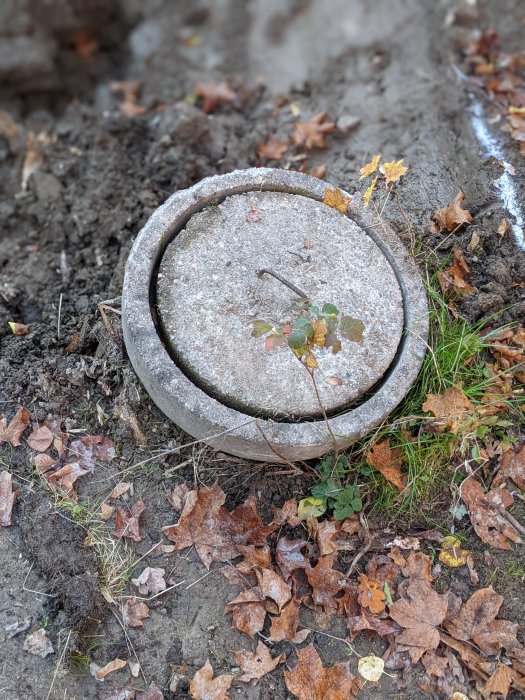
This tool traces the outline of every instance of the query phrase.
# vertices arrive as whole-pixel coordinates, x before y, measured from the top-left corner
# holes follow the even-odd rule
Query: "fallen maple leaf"
[[[20,440],[21,436],[28,426],[30,418],[30,413],[25,408],[21,407],[17,412],[8,425],[4,415],[0,416],[0,445],[6,441],[13,447],[21,446]]]
[[[433,215],[433,219],[437,222],[440,232],[446,230],[450,232],[454,231],[464,224],[470,224],[472,221],[472,216],[469,211],[461,208],[461,204],[466,196],[461,189],[456,196],[448,206],[436,210]]]
[[[518,488],[525,489],[525,443],[519,451],[509,450],[504,453],[502,458],[501,465],[492,483],[494,487],[504,484],[511,478]]]
[[[409,577],[412,581],[417,579],[429,582],[433,580],[431,573],[432,561],[428,555],[418,551],[410,551],[406,561],[406,564],[402,566],[402,572],[404,576]]]
[[[145,603],[134,598],[127,598],[123,604],[121,610],[122,617],[124,624],[134,627],[143,627],[143,620],[149,617],[149,608]]]
[[[351,197],[346,197],[339,188],[335,188],[335,190],[324,188],[323,203],[339,211],[340,213],[345,214],[351,201]]]
[[[461,390],[456,387],[451,387],[442,394],[426,394],[426,400],[422,406],[423,411],[432,413],[437,418],[436,429],[442,433],[447,427],[454,433],[458,433],[467,421],[470,426],[470,419],[474,410],[474,406]]]
[[[359,576],[358,600],[360,605],[364,608],[368,608],[372,614],[376,614],[380,613],[385,609],[386,603],[386,596],[384,592],[380,587],[380,582],[376,580],[370,579],[364,573]]]
[[[393,449],[391,448],[389,438],[379,443],[375,443],[371,448],[366,458],[369,465],[378,470],[384,477],[388,481],[394,485],[400,491],[407,487],[406,478],[400,471],[403,461],[404,449],[400,447]]]
[[[232,105],[236,102],[236,94],[225,81],[220,83],[199,83],[195,86],[194,93],[197,98],[203,98],[203,111],[208,114],[216,111],[221,104]]]
[[[454,251],[454,261],[452,265],[438,274],[438,278],[444,291],[447,292],[453,289],[460,294],[469,294],[477,290],[464,278],[470,277],[470,270],[460,249],[456,248]]]
[[[26,336],[29,332],[29,325],[10,321],[8,324],[12,332],[16,336]]]
[[[288,690],[300,700],[350,700],[356,697],[356,693],[361,686],[361,681],[351,674],[348,663],[338,663],[330,668],[325,668],[315,648],[311,645],[297,651],[297,663],[293,671],[284,671],[285,682]]]
[[[73,455],[82,468],[86,469],[92,473],[96,465],[96,461],[111,461],[116,455],[113,441],[108,438],[97,436],[86,435],[79,439],[72,442],[69,447],[69,455]]]
[[[306,575],[309,583],[312,588],[312,598],[315,605],[320,607],[324,612],[329,613],[336,612],[339,606],[339,602],[336,596],[340,596],[345,584],[345,578],[344,574],[333,569],[334,554],[324,556],[320,557],[316,566],[306,571]]]
[[[108,674],[120,669],[127,665],[127,661],[118,658],[115,659],[96,671],[95,678],[98,680],[103,680]]]
[[[12,479],[11,475],[8,471],[4,470],[0,474],[0,526],[10,526],[12,523],[12,509],[18,492],[12,490]]]
[[[257,569],[256,573],[258,581],[258,587],[262,600],[266,599],[274,602],[277,609],[273,610],[269,609],[273,606],[266,605],[268,612],[280,612],[282,608],[291,598],[291,590],[287,583],[274,571],[266,569]]]
[[[302,552],[306,548],[311,555],[311,547],[307,541],[302,539],[290,539],[282,536],[278,541],[276,547],[276,560],[285,581],[289,582],[293,571],[297,569],[311,569],[310,562]]]
[[[293,128],[292,137],[292,142],[297,145],[301,145],[308,149],[316,148],[323,149],[327,147],[326,139],[326,135],[336,130],[336,124],[329,121],[328,113],[324,112],[311,117],[308,121],[295,123]]]
[[[137,579],[130,579],[134,585],[138,587],[139,592],[144,595],[155,595],[166,589],[167,585],[165,579],[165,568],[146,567]]]
[[[379,168],[380,172],[385,176],[385,184],[393,183],[399,180],[409,169],[403,165],[403,158],[398,161],[386,162],[382,164]]]
[[[230,601],[225,607],[225,612],[232,612],[232,626],[252,638],[263,629],[266,615],[266,608],[262,596],[257,587],[239,593],[234,600]]]
[[[27,443],[30,448],[38,452],[43,452],[49,448],[53,440],[53,432],[46,426],[41,426],[30,434],[27,439]]]
[[[146,107],[138,104],[138,101],[142,84],[141,80],[128,80],[126,81],[115,81],[109,84],[109,88],[111,93],[119,92],[123,94],[124,99],[119,105],[120,111],[126,116],[132,118],[143,114],[147,111]]]
[[[189,685],[191,697],[195,700],[228,700],[227,691],[230,687],[234,677],[233,674],[226,674],[213,678],[213,669],[208,659],[204,666],[199,670],[195,674]]]
[[[511,543],[523,543],[517,531],[506,518],[503,514],[508,507],[514,502],[512,495],[506,488],[496,488],[485,494],[482,485],[473,477],[469,477],[461,484],[460,493],[461,497],[469,511],[470,519],[475,530],[483,543],[508,551],[512,548]]]
[[[376,154],[378,155],[374,155],[370,163],[367,164],[360,169],[360,173],[361,175],[360,180],[364,179],[364,178],[373,174],[377,170],[381,158],[381,154]]]
[[[509,691],[514,675],[514,671],[505,664],[498,662],[496,669],[483,688],[483,697],[489,697],[492,695],[501,695],[505,699]]]
[[[284,654],[280,654],[273,659],[268,648],[263,642],[259,641],[255,652],[251,652],[244,650],[235,651],[235,656],[237,664],[244,673],[239,680],[246,683],[252,681],[252,685],[256,685],[261,678],[275,669],[278,665],[284,661]]]
[[[352,640],[358,635],[360,631],[369,630],[376,632],[379,636],[383,637],[394,634],[397,634],[401,631],[399,625],[393,621],[388,619],[383,619],[373,614],[367,609],[363,607],[359,615],[354,615],[347,617],[346,622]]]
[[[289,499],[283,504],[282,508],[277,508],[272,505],[273,517],[273,522],[278,526],[288,523],[292,527],[300,526],[300,520],[297,516],[298,503],[296,499]]]
[[[141,539],[139,528],[139,519],[145,508],[145,506],[142,500],[138,500],[130,509],[122,506],[117,506],[115,513],[115,526],[113,534],[116,538],[128,537],[138,543]]]
[[[286,640],[296,644],[303,643],[310,632],[309,628],[298,631],[299,621],[299,610],[302,604],[297,599],[293,599],[283,607],[279,615],[271,617],[271,624],[269,640],[275,642]]]
[[[279,160],[283,158],[288,148],[289,142],[284,140],[283,142],[276,140],[274,136],[270,136],[266,143],[261,142],[257,142],[258,146],[258,152],[259,156],[275,160]]]
[[[488,656],[497,655],[502,648],[509,650],[519,646],[516,636],[519,627],[518,623],[495,619],[504,599],[490,587],[476,591],[462,607],[457,617],[444,624],[445,629],[454,638],[465,642],[471,640],[478,646],[482,653]]]
[[[426,651],[435,649],[439,646],[440,636],[437,627],[442,624],[447,612],[447,604],[445,598],[434,591],[428,583],[420,579],[416,579],[409,584],[406,591],[408,597],[394,602],[389,611],[390,617],[405,629],[396,639],[397,643],[408,650],[412,662],[416,663]]]
[[[45,472],[44,475],[45,479],[51,484],[57,487],[72,499],[76,499],[77,495],[74,488],[74,484],[78,478],[88,473],[88,470],[84,469],[76,462],[72,463],[68,463],[53,473]]]

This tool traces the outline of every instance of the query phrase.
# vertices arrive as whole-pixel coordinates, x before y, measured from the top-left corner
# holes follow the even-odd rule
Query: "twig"
[[[505,510],[502,506],[491,503],[483,499],[483,504],[497,511],[501,515],[520,533],[525,536],[525,527],[513,516]]]
[[[278,452],[270,442],[266,436],[264,432],[257,421],[255,421],[256,428],[260,433],[269,449],[281,460],[290,466],[294,470],[296,474],[302,473],[300,469],[292,462],[286,457]]]
[[[61,292],[59,299],[58,311],[57,328],[57,340],[61,339],[60,338],[61,324],[61,315],[62,307],[63,295]]]
[[[49,700],[57,677],[63,661],[69,642],[71,634],[71,630],[70,629],[67,637],[66,642],[60,656],[54,671],[50,687],[47,695],[45,700]]]
[[[212,573],[214,573],[215,570],[211,570],[209,571],[198,579],[187,586],[185,590],[187,590],[189,589],[208,576]]]
[[[26,584],[28,578],[32,570],[33,566],[33,564],[31,564],[30,568],[24,580],[23,585],[22,587],[25,591],[52,598],[54,597],[58,597],[58,595],[54,594],[49,594],[41,591],[37,591],[33,589],[27,588],[25,584]]]
[[[339,450],[337,440],[333,432],[327,415],[326,410],[322,402],[315,377],[315,369],[310,369],[305,366],[311,377],[314,388],[318,402],[320,407],[334,446],[334,467],[337,463],[339,458]]]
[[[364,510],[368,504],[368,499],[367,499],[359,516],[359,519],[364,532],[366,542],[365,546],[361,548],[352,561],[349,568],[346,573],[347,578],[351,575],[357,564],[362,558],[371,548],[374,540],[374,536],[370,534],[370,531],[364,514]]]
[[[272,270],[265,268],[256,271],[257,276],[260,277],[264,274],[268,274],[276,279],[286,286],[300,297],[304,299],[308,299],[307,295],[292,283],[278,273]]]
[[[111,611],[114,616],[122,629],[125,635],[127,645],[129,650],[131,650],[136,660],[139,665],[141,674],[145,683],[147,684],[147,680],[145,675],[142,669],[142,666],[139,659],[135,649],[127,632],[126,627],[124,623],[120,618],[113,608],[111,608]]]

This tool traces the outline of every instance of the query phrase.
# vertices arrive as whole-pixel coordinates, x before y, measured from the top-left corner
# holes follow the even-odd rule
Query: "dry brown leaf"
[[[487,697],[491,695],[500,695],[505,699],[510,689],[514,674],[511,668],[500,662],[497,665],[496,669],[483,688],[483,695]]]
[[[183,482],[174,486],[174,487],[168,499],[175,511],[181,512],[183,509],[186,497],[189,492],[188,486]]]
[[[33,456],[33,461],[40,474],[44,474],[51,469],[57,466],[58,463],[56,459],[47,454],[39,453]]]
[[[273,521],[275,525],[280,526],[287,523],[292,527],[295,527],[301,524],[300,520],[297,516],[297,509],[298,507],[297,500],[292,498],[286,501],[280,509],[272,505],[273,517]]]
[[[299,600],[293,599],[285,605],[279,615],[271,617],[271,624],[269,640],[275,642],[286,640],[296,644],[303,643],[310,632],[309,628],[298,631],[299,621],[299,611],[301,604]]]
[[[105,522],[109,520],[113,517],[115,510],[114,508],[105,503],[102,503],[100,509],[99,516],[101,520]]]
[[[435,423],[436,429],[442,433],[447,427],[454,433],[458,433],[460,429],[470,418],[474,410],[474,406],[461,390],[456,387],[451,387],[442,394],[426,394],[426,400],[421,407],[423,411],[433,413],[437,420]]]
[[[95,677],[98,680],[102,680],[109,674],[126,666],[127,665],[127,661],[117,658],[107,664],[96,672]]]
[[[108,462],[115,458],[116,455],[113,441],[106,437],[86,435],[79,439],[72,442],[69,447],[69,456],[74,456],[74,461],[78,462],[82,468],[86,469],[92,473],[96,465],[96,461],[101,461]]]
[[[136,696],[136,700],[164,700],[164,695],[155,682],[152,681],[148,687],[143,691],[139,692]],[[121,696],[120,693],[114,700],[121,700]],[[131,694],[130,696],[126,696],[126,700],[128,697],[132,698]]]
[[[236,94],[225,81],[220,83],[199,83],[195,86],[194,93],[197,98],[202,98],[203,102],[203,111],[207,114],[215,112],[221,104],[230,105],[234,105],[237,99]]]
[[[143,627],[143,620],[149,617],[149,608],[145,603],[134,598],[130,598],[125,600],[121,610],[122,617],[124,624],[133,627]]]
[[[66,494],[70,498],[74,500],[77,496],[74,487],[74,485],[78,478],[88,473],[88,471],[75,462],[76,463],[68,463],[53,473],[45,472],[44,476],[49,483],[55,486]]]
[[[314,605],[320,607],[324,613],[335,613],[339,606],[339,597],[346,583],[344,574],[333,569],[334,555],[332,554],[320,557],[316,566],[306,571],[306,575],[308,582],[312,588],[312,597]]]
[[[27,651],[32,654],[44,658],[50,654],[54,653],[53,646],[47,632],[44,628],[40,628],[27,635],[24,641],[23,647],[24,651]]]
[[[263,600],[273,601],[277,607],[276,612],[280,612],[282,608],[291,598],[291,590],[287,583],[275,572],[269,569],[256,569],[259,591]],[[266,603],[266,608],[271,612],[270,606]]]
[[[26,191],[28,182],[31,175],[39,169],[44,164],[44,159],[42,147],[42,143],[34,132],[29,131],[26,140],[26,149],[22,168],[21,187],[22,191]]]
[[[12,509],[18,492],[12,490],[12,479],[11,475],[8,471],[4,470],[0,474],[0,526],[4,527],[12,525]]]
[[[98,45],[89,32],[85,29],[76,30],[74,37],[75,52],[79,58],[80,58],[84,61],[89,62],[98,49]]]
[[[359,615],[353,615],[346,618],[346,620],[351,640],[352,640],[358,635],[360,631],[369,630],[376,632],[380,636],[384,637],[393,634],[398,634],[401,630],[398,624],[390,620],[378,617],[365,608],[363,608]]]
[[[276,560],[285,581],[289,583],[292,572],[296,569],[311,569],[310,562],[302,552],[306,549],[308,554],[311,555],[311,546],[306,540],[300,539],[290,539],[282,536],[278,541],[276,547]]]
[[[477,290],[467,280],[470,276],[470,269],[464,258],[463,254],[459,248],[454,249],[454,260],[452,265],[438,274],[438,278],[444,292],[454,291],[462,295],[467,295]]]
[[[486,656],[497,655],[501,648],[512,649],[519,645],[516,636],[519,624],[507,621],[495,619],[504,599],[490,587],[476,591],[462,607],[458,615],[450,621],[445,623],[444,626],[448,633],[457,640],[466,642],[472,640]]]
[[[327,134],[336,130],[336,124],[329,121],[328,113],[324,112],[316,115],[307,121],[303,122],[295,122],[292,134],[292,143],[303,146],[307,149],[317,148],[322,149],[327,148],[326,137]]]
[[[275,669],[278,665],[284,661],[284,654],[280,654],[273,659],[268,648],[263,642],[259,641],[255,652],[251,652],[244,650],[235,651],[235,656],[237,664],[244,673],[238,680],[246,683],[252,681],[252,685],[256,685],[261,678]]]
[[[472,221],[472,215],[468,210],[460,208],[465,196],[464,192],[461,189],[456,196],[448,206],[439,209],[433,214],[433,218],[437,223],[440,231],[446,230],[450,232],[454,231],[464,224],[470,224]]]
[[[21,407],[17,412],[8,425],[4,415],[0,416],[0,445],[6,441],[13,447],[20,446],[21,442],[20,441],[21,436],[28,426],[30,418],[30,413],[25,408]]]
[[[249,223],[254,223],[258,222],[262,220],[263,216],[262,210],[258,207],[252,206],[248,213],[246,215],[245,220]]]
[[[260,157],[276,160],[281,160],[284,156],[288,148],[289,142],[287,141],[278,141],[272,134],[268,139],[266,143],[261,142],[257,142],[258,146],[258,153]]]
[[[400,159],[400,160],[396,162],[394,161],[390,162],[382,163],[379,169],[385,178],[385,184],[396,182],[408,171],[408,167],[405,167],[403,164],[404,159]]]
[[[278,527],[275,523],[265,526],[256,511],[255,499],[251,497],[232,512],[223,507],[226,496],[217,484],[210,488],[202,488],[197,491],[190,491],[186,497],[182,514],[177,524],[164,528],[165,535],[176,545],[177,551],[194,545],[199,557],[208,568],[213,561],[230,561],[239,555],[239,546],[250,544],[261,546],[265,545],[267,536]]]
[[[406,565],[402,566],[402,571],[403,575],[413,580],[419,579],[423,581],[430,582],[433,580],[431,573],[432,563],[430,557],[419,551],[410,551],[406,561]]]
[[[12,332],[16,336],[24,336],[28,334],[30,329],[29,325],[10,321],[8,324]]]
[[[509,222],[507,218],[503,218],[498,226],[497,233],[499,236],[503,238],[509,230],[510,226]]]
[[[258,588],[254,588],[243,591],[225,606],[225,612],[232,612],[232,626],[252,638],[263,629],[266,615],[266,609],[263,598]]]
[[[130,579],[134,585],[138,587],[139,592],[144,595],[155,595],[166,589],[167,585],[165,579],[165,569],[153,567],[146,567],[137,579]]]
[[[525,443],[517,453],[514,449],[510,449],[503,454],[501,465],[492,483],[493,488],[506,483],[508,479],[512,479],[518,488],[525,489]]]
[[[394,449],[391,448],[389,438],[379,443],[375,443],[370,450],[366,458],[369,465],[378,470],[384,477],[388,481],[394,485],[400,491],[404,490],[407,484],[405,476],[401,474],[401,466],[403,462],[404,452],[403,448],[399,447]]]
[[[139,500],[129,509],[123,506],[117,506],[115,513],[115,526],[113,534],[116,538],[120,538],[124,537],[129,538],[137,542],[141,541],[139,526],[139,520],[145,508],[145,506],[142,500]]]
[[[128,80],[124,81],[115,81],[109,84],[110,93],[122,93],[124,99],[119,105],[119,110],[126,116],[130,118],[144,114],[147,110],[147,108],[138,104],[142,83],[140,80]]]
[[[369,579],[366,574],[361,574],[359,577],[358,600],[360,605],[364,608],[368,608],[372,614],[377,614],[383,612],[386,606],[386,596],[383,590],[381,590],[379,581],[373,579]]]
[[[129,490],[133,486],[132,482],[119,482],[112,490],[108,496],[109,499],[117,499]]]
[[[460,491],[461,497],[469,511],[470,519],[475,530],[482,542],[501,549],[508,550],[512,548],[511,543],[521,543],[522,541],[517,531],[509,522],[502,513],[514,502],[512,495],[506,488],[496,488],[485,494],[482,485],[473,477],[469,477],[462,483]]]
[[[227,692],[230,687],[234,677],[233,674],[226,674],[213,678],[213,669],[208,659],[205,665],[199,670],[195,674],[193,678],[190,682],[190,691],[191,697],[195,700],[228,700]]]
[[[327,167],[325,164],[321,164],[323,165],[316,166],[311,169],[309,173],[312,176],[322,180],[325,176],[327,171]]]
[[[52,431],[46,426],[41,426],[30,434],[27,439],[27,443],[30,448],[38,452],[44,452],[50,447],[54,437]]]
[[[421,579],[416,579],[410,583],[407,589],[407,598],[395,601],[389,612],[391,618],[405,629],[396,639],[397,643],[408,650],[412,662],[416,663],[426,651],[437,649],[440,639],[437,627],[442,624],[447,612],[447,604],[445,598],[434,591],[428,582]]]
[[[344,195],[338,187],[333,190],[329,188],[324,188],[323,203],[330,207],[334,208],[342,214],[346,213],[351,202],[351,198]],[[325,326],[325,331],[324,335],[326,335],[326,324]]]
[[[5,136],[9,139],[13,138],[18,132],[20,128],[9,113],[0,110],[0,134]]]
[[[361,686],[361,681],[351,674],[348,663],[338,663],[330,668],[325,668],[315,648],[311,645],[297,651],[297,663],[293,671],[283,671],[287,688],[292,693],[300,700],[352,700]]]

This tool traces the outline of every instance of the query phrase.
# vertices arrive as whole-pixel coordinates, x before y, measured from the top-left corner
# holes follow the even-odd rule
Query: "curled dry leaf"
[[[391,620],[379,617],[373,614],[368,609],[362,608],[360,615],[354,615],[347,617],[346,621],[351,640],[355,638],[361,630],[370,630],[376,632],[379,636],[383,637],[394,634],[397,634],[401,631],[399,625]]]
[[[483,693],[484,697],[491,697],[492,695],[501,696],[505,699],[510,689],[514,675],[513,670],[503,663],[499,662],[494,672],[490,677],[483,689]]]
[[[16,336],[24,336],[28,334],[30,329],[29,325],[10,321],[8,324],[12,332]]]
[[[34,132],[29,131],[26,140],[26,149],[22,168],[21,187],[22,191],[26,191],[30,176],[35,172],[43,165],[44,161],[42,142]]]
[[[517,531],[502,513],[514,502],[512,495],[506,488],[496,488],[485,494],[482,485],[473,477],[469,477],[462,483],[460,491],[461,497],[469,511],[470,519],[475,530],[483,543],[505,550],[510,550],[512,547],[511,543],[521,543],[522,541]]]
[[[266,615],[266,608],[262,596],[257,587],[243,591],[225,606],[225,612],[232,612],[232,626],[252,638],[263,629]]]
[[[107,664],[96,672],[95,677],[98,680],[103,680],[109,674],[117,670],[124,668],[128,663],[124,660],[117,658]]]
[[[307,121],[295,123],[292,134],[292,143],[303,146],[307,149],[317,148],[322,149],[327,148],[326,138],[327,134],[336,130],[336,124],[329,121],[328,113],[324,112],[316,115]]]
[[[174,487],[168,499],[175,511],[179,512],[183,510],[184,505],[186,496],[189,491],[188,487],[185,482],[183,482],[174,486]]]
[[[134,585],[138,587],[139,592],[144,595],[155,595],[166,589],[167,585],[165,579],[165,570],[162,568],[146,567],[138,578],[131,580]]]
[[[338,187],[333,190],[329,188],[324,188],[323,203],[330,207],[334,208],[342,214],[346,213],[351,202],[351,198],[344,195]],[[318,344],[324,347],[324,342]],[[326,335],[326,325],[325,327],[324,335]]]
[[[115,510],[113,507],[105,503],[102,503],[100,509],[99,516],[101,520],[105,522],[109,520],[113,517]]]
[[[0,526],[10,526],[12,523],[12,509],[18,492],[12,490],[12,480],[11,475],[8,471],[4,470],[0,474]]]
[[[271,624],[269,640],[275,642],[286,640],[296,644],[303,643],[310,632],[309,628],[298,631],[299,621],[299,611],[302,604],[296,599],[292,599],[288,604],[284,606],[279,615],[271,617]]]
[[[118,506],[115,512],[115,526],[113,534],[116,538],[126,537],[138,542],[142,539],[139,529],[139,519],[145,508],[145,506],[142,500],[138,500],[130,509],[122,506]]]
[[[189,686],[191,697],[195,700],[228,700],[227,692],[231,685],[234,676],[231,674],[226,674],[213,678],[213,669],[208,659],[205,664],[201,669],[197,671]]]
[[[351,674],[348,663],[337,663],[331,668],[325,668],[315,648],[310,645],[297,651],[297,663],[293,671],[285,671],[284,675],[287,688],[292,693],[300,700],[350,700],[356,697],[356,694],[361,686],[361,682]]]
[[[280,654],[273,659],[268,648],[263,642],[259,641],[255,652],[251,652],[244,650],[235,651],[236,662],[244,673],[239,680],[246,683],[251,681],[254,686],[261,678],[275,669],[278,665],[284,661],[284,654]]]
[[[283,142],[276,140],[274,136],[270,136],[266,143],[261,142],[257,142],[258,146],[258,152],[259,156],[275,160],[279,160],[283,158],[288,148],[289,142],[284,140]]]
[[[386,595],[383,590],[381,590],[379,581],[373,579],[369,579],[365,574],[361,574],[359,577],[358,600],[360,605],[364,608],[368,608],[372,614],[377,614],[382,612],[385,610],[386,602]]]
[[[89,472],[81,467],[77,462],[64,465],[63,467],[52,473],[46,472],[44,474],[45,479],[51,484],[55,486],[66,494],[72,499],[76,499],[77,495],[74,488],[74,485],[78,478],[88,473]]]
[[[128,598],[123,604],[121,610],[122,617],[124,624],[133,627],[143,627],[143,620],[149,617],[149,608],[145,603],[134,598]]]
[[[341,386],[343,383],[341,378],[336,376],[329,376],[325,378],[325,382],[330,385],[333,386]]]
[[[461,208],[461,204],[465,198],[464,192],[461,189],[456,196],[448,206],[439,209],[433,214],[433,218],[438,225],[440,232],[445,230],[450,232],[454,231],[464,224],[470,224],[472,221],[472,214],[467,210]]]
[[[246,215],[245,220],[249,223],[256,223],[262,220],[263,216],[261,209],[253,205]]]
[[[20,441],[21,436],[28,426],[30,418],[30,413],[25,408],[20,407],[8,425],[5,416],[1,415],[0,418],[0,445],[7,441],[12,447],[20,446],[21,442]]]
[[[467,295],[477,290],[467,280],[470,276],[470,269],[464,258],[463,254],[459,248],[455,248],[454,255],[453,264],[437,275],[444,292],[449,292],[453,290],[462,295]]]
[[[225,81],[220,83],[199,83],[195,86],[194,93],[197,98],[202,98],[203,102],[203,110],[206,114],[215,112],[221,104],[232,105],[236,102],[236,94]]]
[[[470,419],[474,410],[474,406],[461,390],[456,387],[451,387],[442,394],[426,394],[426,400],[422,406],[423,411],[430,412],[436,417],[435,426],[438,431],[441,432],[448,428],[454,433],[458,433],[465,424],[470,424]]]
[[[366,458],[369,465],[376,469],[383,475],[385,479],[391,483],[401,492],[407,485],[405,476],[401,474],[401,466],[403,462],[404,453],[403,448],[399,447],[394,449],[390,447],[390,441],[387,439],[379,443],[374,444],[370,450]]]
[[[43,452],[49,448],[54,438],[52,431],[46,426],[41,426],[30,434],[27,439],[27,443],[30,448],[38,452]]]

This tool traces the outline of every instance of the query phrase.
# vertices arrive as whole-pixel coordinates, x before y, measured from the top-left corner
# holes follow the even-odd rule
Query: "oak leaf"
[[[503,513],[515,501],[509,490],[505,488],[495,488],[485,494],[482,485],[473,477],[468,477],[462,484],[460,488],[460,495],[468,509],[472,524],[481,541],[492,546],[505,550],[512,549],[511,543],[523,543],[517,531],[505,517]]]
[[[378,470],[384,477],[388,481],[394,485],[400,491],[407,487],[406,478],[400,471],[403,461],[404,449],[400,447],[394,449],[390,447],[390,441],[387,439],[379,443],[375,443],[371,448],[366,458],[369,465]]]
[[[346,213],[351,202],[351,198],[344,195],[338,187],[333,190],[329,188],[324,188],[323,203],[330,207],[334,208],[342,214]]]
[[[203,98],[203,110],[206,114],[215,112],[221,104],[233,105],[237,99],[236,94],[225,81],[220,83],[199,83],[195,86],[194,93],[197,98]]]
[[[308,149],[316,148],[323,149],[327,147],[326,139],[326,135],[336,130],[336,124],[329,121],[328,113],[324,112],[311,117],[308,121],[295,123],[293,128],[292,137],[292,142],[297,145],[301,145]]]
[[[271,616],[271,623],[269,640],[275,642],[286,640],[296,644],[302,643],[310,633],[310,629],[303,629],[298,631],[299,621],[299,611],[301,604],[299,600],[293,599],[285,605],[278,616]]]
[[[13,418],[8,425],[5,416],[0,416],[0,445],[7,441],[13,448],[21,445],[20,440],[21,436],[28,426],[30,418],[30,413],[25,408],[20,407]]]
[[[27,443],[30,448],[38,452],[43,452],[49,448],[53,440],[53,432],[46,426],[41,426],[30,434],[27,439]]]
[[[288,690],[300,700],[350,700],[356,697],[357,692],[361,686],[361,682],[351,674],[348,663],[338,663],[330,668],[325,668],[315,648],[311,645],[297,651],[297,663],[293,671],[284,671],[285,682]]]
[[[138,587],[139,592],[144,595],[155,595],[166,589],[167,585],[165,579],[165,569],[154,567],[146,567],[137,579],[130,579],[134,585]]]
[[[195,674],[189,685],[191,697],[195,700],[228,700],[227,691],[230,687],[234,677],[233,674],[226,674],[213,678],[213,669],[208,659],[204,666],[199,670]]]
[[[461,208],[461,204],[466,196],[461,189],[456,196],[448,206],[439,209],[434,212],[433,218],[437,223],[440,231],[446,230],[450,232],[454,231],[464,224],[470,224],[472,221],[472,216],[469,211]]]
[[[455,291],[462,295],[467,295],[477,290],[469,283],[466,278],[470,277],[470,269],[464,258],[463,254],[459,248],[454,249],[454,260],[452,265],[438,274],[438,278],[444,292]]]
[[[443,432],[448,428],[454,433],[458,433],[463,426],[468,422],[470,426],[470,419],[474,410],[474,406],[461,390],[456,387],[451,387],[442,394],[426,394],[426,400],[422,406],[423,411],[433,413],[436,419],[436,428],[439,432]]]
[[[259,156],[275,160],[281,160],[284,156],[288,148],[289,142],[287,141],[278,141],[274,136],[270,136],[266,143],[258,142],[258,152]]]
[[[385,183],[387,184],[397,182],[409,169],[403,165],[403,159],[398,160],[400,161],[394,162],[396,161],[382,163],[379,169],[381,173],[385,176]]]
[[[123,506],[117,506],[115,513],[115,526],[113,534],[116,538],[120,538],[124,537],[129,538],[137,542],[141,541],[139,526],[139,521],[140,517],[144,511],[145,506],[142,500],[139,500],[129,509]]]
[[[378,155],[374,155],[370,163],[367,164],[360,169],[360,173],[361,175],[360,180],[371,175],[377,171],[381,158],[381,154],[376,154]]]
[[[18,492],[12,490],[12,479],[11,475],[8,471],[4,470],[0,474],[0,526],[10,526],[12,523],[12,509]]]
[[[284,661],[284,654],[280,654],[273,659],[268,648],[263,642],[259,641],[255,652],[251,652],[244,650],[235,651],[235,656],[237,664],[244,673],[238,680],[246,683],[252,681],[252,685],[256,685],[261,678],[275,669],[278,665]]]
[[[417,662],[426,651],[435,649],[439,646],[440,636],[437,627],[442,624],[447,612],[447,604],[445,598],[434,591],[428,583],[420,579],[416,579],[409,584],[406,591],[407,597],[394,602],[389,611],[390,617],[405,629],[395,640],[408,651],[413,664]]]
[[[372,614],[377,614],[383,612],[386,605],[386,596],[383,590],[381,590],[379,581],[373,579],[369,579],[366,574],[361,574],[359,577],[358,600],[360,605],[364,608],[368,608]]]

